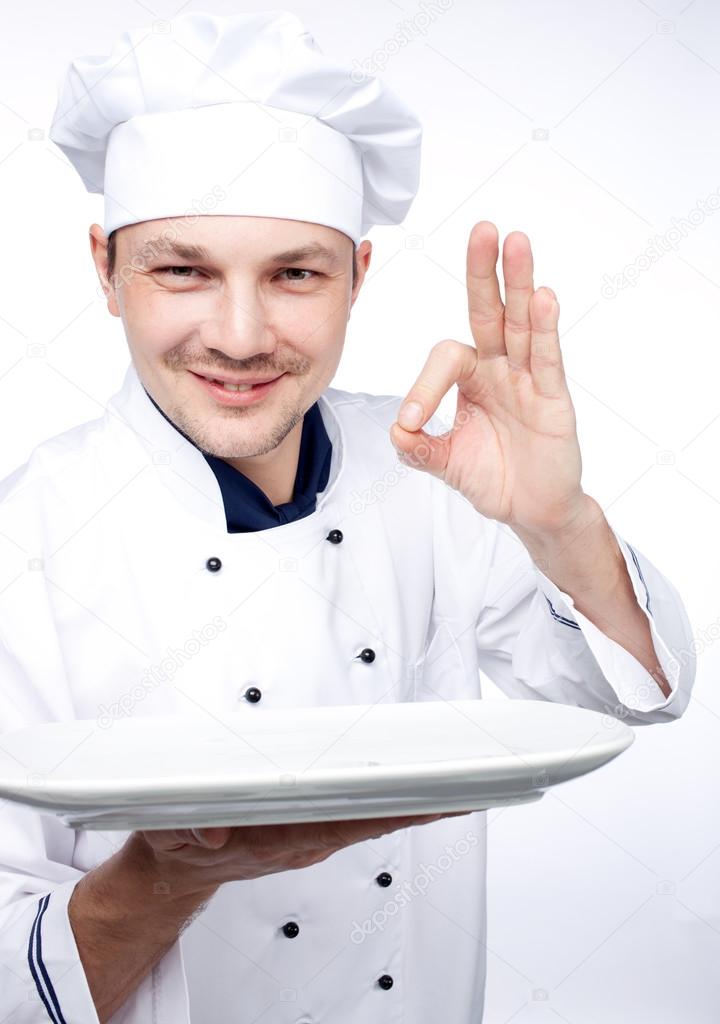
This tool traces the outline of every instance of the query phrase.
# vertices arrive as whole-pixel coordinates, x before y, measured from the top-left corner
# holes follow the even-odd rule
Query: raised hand
[[[469,317],[474,346],[447,338],[433,346],[390,431],[393,444],[407,464],[434,474],[462,493],[483,515],[536,534],[554,533],[568,526],[585,507],[586,497],[581,488],[581,459],[574,411],[564,373],[558,335],[559,304],[551,288],[533,289],[533,256],[527,236],[517,230],[506,237],[502,257],[505,303],[501,298],[497,274],[498,232],[493,223],[481,220],[471,230],[467,253],[467,288]],[[455,421],[451,430],[436,437],[422,430],[449,389],[456,384],[458,389]],[[420,405],[415,419],[403,415],[410,402]]]

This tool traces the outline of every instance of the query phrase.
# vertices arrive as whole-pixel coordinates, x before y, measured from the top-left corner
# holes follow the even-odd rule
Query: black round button
[[[379,886],[384,887],[389,887],[392,883],[392,875],[387,872],[382,872],[376,877],[376,881]]]
[[[393,985],[393,980],[392,976],[386,974],[381,976],[378,980],[378,984],[381,988],[386,990],[390,989]]]
[[[206,568],[211,572],[215,572],[219,571],[222,566],[221,560],[217,557],[209,557],[206,562]]]
[[[244,696],[248,702],[255,703],[259,702],[262,696],[261,690],[256,687],[250,687],[245,691]]]
[[[299,927],[297,923],[293,921],[289,921],[283,925],[283,932],[285,936],[289,938],[293,938],[297,936],[299,932]]]
[[[369,663],[373,662],[375,659],[375,652],[369,648],[365,648],[360,652],[360,657],[364,662]]]
[[[337,529],[332,529],[328,534],[326,538],[329,541],[334,544],[339,544],[343,539],[343,534],[341,530]]]

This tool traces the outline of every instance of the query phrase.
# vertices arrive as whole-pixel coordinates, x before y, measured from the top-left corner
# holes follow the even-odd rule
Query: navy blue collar
[[[332,448],[317,401],[304,415],[293,497],[291,501],[274,506],[261,489],[240,471],[221,458],[204,452],[166,415],[143,386],[146,394],[155,407],[182,436],[201,452],[217,478],[224,504],[228,533],[257,531],[281,525],[307,516],[315,510],[317,494],[325,489],[329,478]]]

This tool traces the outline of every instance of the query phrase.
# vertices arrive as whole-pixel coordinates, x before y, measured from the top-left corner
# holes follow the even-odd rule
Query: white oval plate
[[[123,830],[259,824],[364,818],[481,809],[539,799],[547,788],[594,770],[616,757],[634,741],[633,730],[612,716],[573,706],[533,700],[471,700],[263,709],[253,707],[217,715],[127,717],[101,729],[95,719],[45,723],[0,736],[0,796],[57,815],[71,828]]]

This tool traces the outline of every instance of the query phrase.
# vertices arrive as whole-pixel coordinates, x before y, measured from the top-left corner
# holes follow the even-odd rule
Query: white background
[[[716,1024],[720,1005],[720,699],[717,693],[720,623],[718,523],[720,519],[718,353],[720,266],[720,200],[720,12],[711,0],[521,0],[420,2],[392,0],[239,4],[212,0],[182,8],[225,13],[289,6],[300,16],[325,52],[377,72],[416,110],[424,124],[422,179],[417,198],[403,226],[372,229],[372,266],[350,320],[344,357],[333,385],[350,390],[403,395],[412,384],[432,343],[448,336],[471,344],[464,281],[467,237],[477,219],[493,220],[501,234],[523,229],[533,243],[537,287],[547,283],[559,296],[561,340],[583,451],[583,488],[601,503],[612,525],[671,579],[683,595],[698,643],[698,677],[690,709],[674,724],[637,728],[635,745],[600,772],[552,790],[536,804],[490,812],[488,984],[485,1024],[626,1024]],[[178,13],[177,3],[27,0],[6,12],[0,43],[0,400],[1,418],[0,477],[25,461],[35,443],[98,415],[121,382],[128,358],[121,322],[107,313],[90,257],[87,227],[102,220],[102,199],[88,194],[64,156],[45,138],[66,64],[76,55],[107,54],[118,33]],[[439,410],[448,419],[455,406],[452,392]],[[646,259],[652,239],[669,251]],[[488,683],[487,696],[506,699]]]

